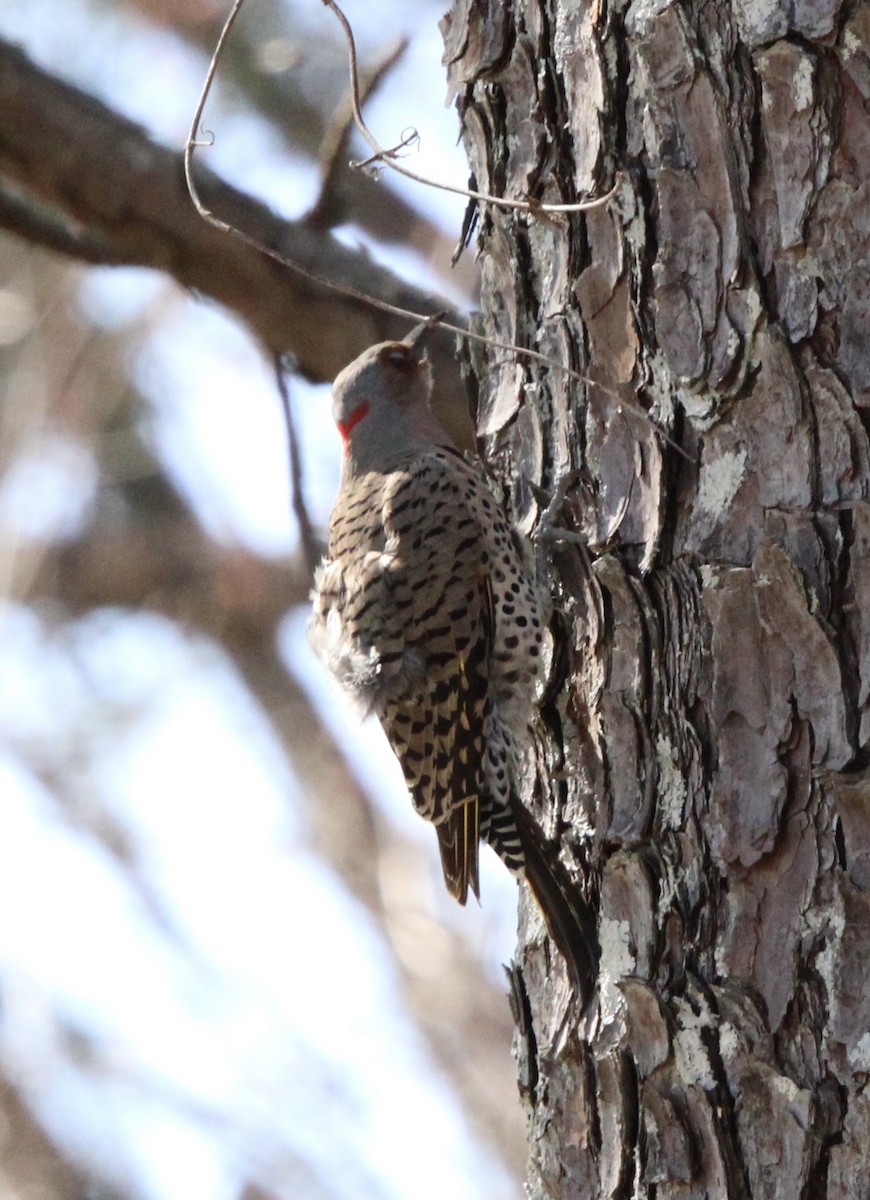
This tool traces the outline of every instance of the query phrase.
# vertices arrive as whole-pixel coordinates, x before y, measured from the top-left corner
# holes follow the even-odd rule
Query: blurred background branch
[[[181,155],[157,145],[144,131],[92,97],[37,68],[22,52],[0,41],[0,100],[5,116],[0,135],[0,176],[5,180],[0,216],[7,228],[52,249],[91,261],[151,267],[169,273],[181,284],[218,301],[244,318],[267,348],[293,354],[299,371],[309,379],[326,381],[372,342],[403,337],[409,324],[329,290],[316,288],[265,256],[211,227],[196,214],[184,184]],[[283,221],[257,201],[226,185],[198,162],[194,167],[204,201],[220,218],[309,272],[398,306],[430,315],[447,309],[450,321],[462,323],[462,316],[441,298],[409,285],[362,254],[341,245],[323,226],[324,205],[317,205],[318,220]],[[464,396],[450,339],[434,339],[434,364],[451,422],[462,424],[462,412],[454,413],[457,396]]]

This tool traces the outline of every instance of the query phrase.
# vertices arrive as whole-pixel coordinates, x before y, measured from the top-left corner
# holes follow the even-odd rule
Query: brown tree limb
[[[315,380],[330,380],[348,361],[374,342],[405,336],[408,323],[297,278],[264,255],[208,226],[196,213],[185,188],[181,155],[156,144],[141,129],[92,97],[37,68],[20,50],[0,41],[0,177],[17,186],[34,199],[28,236],[57,250],[76,254],[80,245],[88,250],[87,261],[94,261],[96,246],[106,243],[106,262],[144,266],[168,272],[181,284],[213,298],[242,316],[271,352],[292,352],[302,375]],[[428,314],[448,310],[454,323],[464,319],[441,299],[416,289],[307,223],[282,221],[265,206],[224,183],[200,167],[195,174],[210,208],[233,226],[308,271],[400,307]],[[429,343],[445,418],[458,431],[467,424],[465,393],[458,372],[451,338],[441,334]],[[14,220],[22,233],[23,202],[18,203]]]
[[[0,226],[23,239],[64,255],[95,264],[121,264],[127,260],[116,256],[117,250],[110,239],[71,220],[55,209],[42,204],[30,194],[0,178]]]

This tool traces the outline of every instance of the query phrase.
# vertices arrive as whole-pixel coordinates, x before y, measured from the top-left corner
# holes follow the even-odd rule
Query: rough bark
[[[550,702],[542,711],[541,814],[597,913],[602,956],[595,1013],[578,1022],[559,961],[548,956],[539,919],[527,910],[516,983],[517,1053],[530,1133],[529,1187],[532,1197],[865,1198],[868,1194],[870,1015],[868,700],[870,693],[870,459],[865,414],[870,388],[870,119],[870,12],[866,5],[640,0],[628,3],[456,0],[444,23],[447,67],[479,189],[561,203],[606,190],[622,171],[618,200],[589,214],[550,219],[489,209],[480,215],[484,323],[493,336],[535,347],[596,381],[584,389],[558,371],[494,359],[481,374],[479,435],[525,529],[535,524],[533,489],[569,485],[560,521],[587,535],[589,547],[555,546],[550,574],[559,647]]]

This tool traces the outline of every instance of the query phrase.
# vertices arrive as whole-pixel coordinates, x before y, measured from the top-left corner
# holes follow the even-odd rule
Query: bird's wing
[[[478,895],[478,861],[481,795],[484,777],[484,733],[490,657],[494,628],[490,551],[481,530],[474,488],[482,486],[461,458],[435,452],[421,459],[391,487],[385,499],[383,522],[392,559],[383,581],[390,593],[393,630],[400,630],[404,655],[417,672],[407,669],[407,693],[392,697],[380,713],[383,727],[400,761],[418,813],[436,824],[445,880],[449,891],[463,904],[470,888]]]
[[[382,712],[384,698],[402,691],[408,666],[404,652],[404,633],[394,611],[395,546],[387,546],[383,520],[384,498],[394,477],[370,473],[355,479],[342,489],[341,502],[336,504],[330,525],[329,556],[315,574],[309,638],[320,657],[366,712]]]

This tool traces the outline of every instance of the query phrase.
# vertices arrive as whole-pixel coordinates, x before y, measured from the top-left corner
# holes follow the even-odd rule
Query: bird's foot
[[[580,472],[570,471],[560,476],[552,493],[533,485],[533,491],[540,509],[535,539],[541,547],[547,547],[563,545],[577,545],[586,548],[589,544],[588,536],[581,531],[566,528],[559,523],[562,516],[569,489],[577,482]]]

